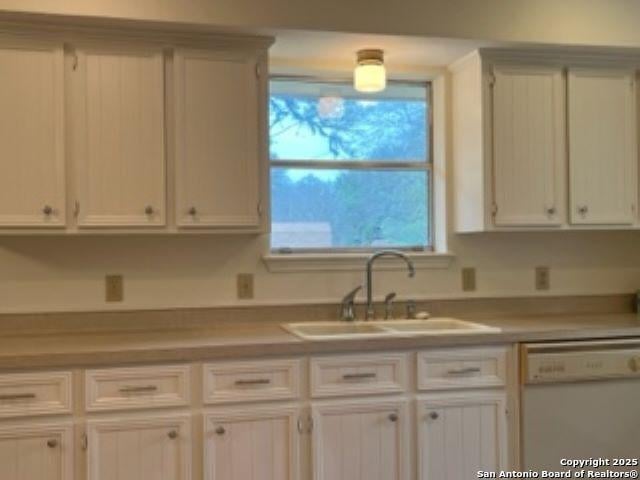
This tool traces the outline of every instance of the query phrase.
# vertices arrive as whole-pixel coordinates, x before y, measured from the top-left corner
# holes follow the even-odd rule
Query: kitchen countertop
[[[70,331],[51,332],[46,334],[3,332],[0,341],[0,369],[15,369],[49,367],[107,366],[135,363],[191,361],[271,356],[412,349],[437,347],[543,341],[560,341],[633,337],[640,337],[640,321],[635,313],[592,314],[486,317],[472,319],[503,329],[498,333],[439,335],[427,335],[412,337],[396,337],[315,341],[302,340],[282,329],[279,322],[271,321],[240,322],[236,325],[227,324],[193,328],[169,328],[143,331],[126,329],[76,332]]]

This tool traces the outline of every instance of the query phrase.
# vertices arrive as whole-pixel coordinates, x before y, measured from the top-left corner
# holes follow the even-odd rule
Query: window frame
[[[404,171],[425,172],[427,179],[426,207],[428,235],[426,245],[404,246],[391,245],[376,247],[313,247],[309,248],[273,247],[269,237],[269,254],[274,255],[311,254],[366,254],[382,249],[392,249],[405,252],[424,253],[435,253],[434,188],[434,131],[433,92],[434,86],[432,80],[405,80],[387,79],[387,84],[400,85],[420,86],[425,88],[425,100],[427,105],[425,122],[427,129],[428,144],[426,149],[427,157],[425,162],[384,160],[360,160],[354,159],[344,160],[280,159],[272,160],[269,148],[267,151],[268,175],[271,179],[272,168],[277,168],[342,170],[379,171]],[[353,81],[347,78],[327,78],[319,76],[295,75],[279,75],[275,74],[269,76],[269,85],[274,81],[282,81],[320,83],[332,83],[350,85]],[[268,124],[268,145],[272,135]],[[269,204],[271,210],[271,188],[269,188]],[[273,219],[269,218],[269,233],[273,223]],[[268,98],[270,102],[271,94],[269,88]]]

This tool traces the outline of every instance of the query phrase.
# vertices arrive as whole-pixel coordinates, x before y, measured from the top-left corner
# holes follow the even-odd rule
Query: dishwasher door
[[[526,344],[521,348],[521,416],[521,465],[523,469],[561,471],[568,470],[559,463],[563,459],[579,459],[602,458],[611,460],[624,458],[637,459],[640,455],[640,341],[636,339]],[[609,470],[629,470],[628,466],[621,469],[610,466]]]
[[[522,402],[522,460],[524,469],[543,470],[567,470],[560,465],[560,459],[613,458],[638,458],[640,454],[640,380],[635,379],[528,385],[524,388]]]

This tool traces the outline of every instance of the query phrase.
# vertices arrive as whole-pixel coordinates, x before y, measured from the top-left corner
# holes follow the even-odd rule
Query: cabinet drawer
[[[235,362],[222,362],[204,365],[203,372],[203,400],[205,404],[245,401],[295,399],[299,397],[300,360],[296,359],[286,360]]]
[[[87,370],[86,375],[86,410],[90,412],[99,411],[185,406],[190,403],[190,369],[188,365],[162,366]]]
[[[72,372],[41,372],[26,374],[6,374],[0,375],[0,417],[10,417],[72,413]]]
[[[502,347],[495,347],[470,348],[439,350],[419,353],[417,357],[418,390],[432,390],[493,387],[505,385],[505,373],[506,349]]]
[[[311,397],[330,397],[357,394],[382,394],[403,392],[405,388],[406,370],[406,354],[380,354],[378,355],[350,355],[314,358],[311,361],[310,373],[311,381]]]

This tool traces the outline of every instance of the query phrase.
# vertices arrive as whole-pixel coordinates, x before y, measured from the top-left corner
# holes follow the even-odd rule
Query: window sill
[[[263,256],[263,260],[269,272],[276,273],[287,272],[330,271],[362,271],[370,254],[366,253],[329,253],[295,254],[268,254]],[[449,252],[445,253],[421,252],[421,253],[407,253],[413,262],[416,269],[447,269],[451,264],[455,255]],[[402,270],[406,268],[403,262],[390,258],[380,258],[376,264],[376,269],[387,270]]]

